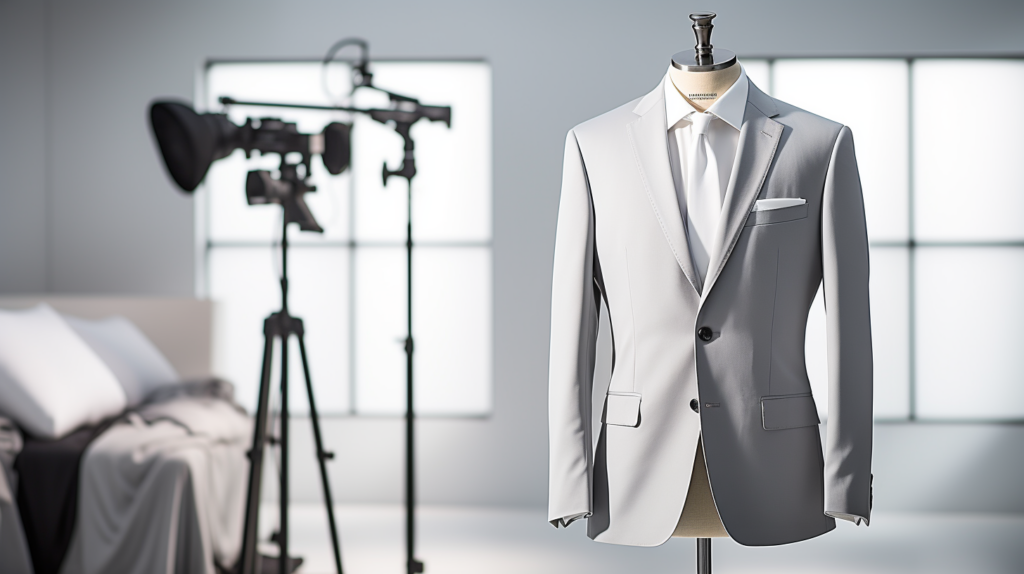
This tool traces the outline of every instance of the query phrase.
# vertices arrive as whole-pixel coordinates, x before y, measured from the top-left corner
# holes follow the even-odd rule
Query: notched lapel
[[[774,103],[752,85],[740,132],[737,156],[724,201],[723,216],[717,231],[702,300],[706,298],[724,267],[734,247],[765,180],[769,168],[773,160],[784,129],[783,125],[771,119],[761,108],[767,108],[770,115],[775,115]]]
[[[693,266],[679,205],[668,157],[666,115],[664,99],[656,96],[663,93],[663,85],[659,84],[658,88],[643,99],[634,111],[640,114],[639,118],[630,123],[627,128],[636,163],[647,192],[648,198],[673,253],[686,278],[697,293],[701,292],[700,280]]]

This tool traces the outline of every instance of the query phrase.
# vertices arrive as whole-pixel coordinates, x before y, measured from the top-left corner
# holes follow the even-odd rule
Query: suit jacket
[[[554,259],[549,386],[550,465],[549,520],[556,525],[588,515],[588,535],[597,541],[640,546],[660,545],[671,536],[685,500],[698,439],[702,437],[708,474],[718,512],[729,535],[743,545],[780,545],[820,535],[836,527],[832,516],[870,518],[872,430],[872,364],[868,288],[868,249],[861,188],[850,129],[769,97],[750,83],[738,147],[704,286],[693,266],[668,160],[664,94],[661,86],[643,97],[575,127],[567,136]],[[828,424],[823,457],[817,412],[805,368],[804,341],[808,310],[822,281],[827,311],[829,386]],[[613,337],[613,367],[596,448],[592,448],[592,385],[600,300],[606,301]],[[756,199],[803,198],[807,203],[768,211],[752,211]]]

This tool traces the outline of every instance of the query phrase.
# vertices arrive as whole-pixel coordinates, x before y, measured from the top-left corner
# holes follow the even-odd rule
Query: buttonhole
[[[760,133],[770,138],[774,137],[773,136],[765,131],[763,130],[762,129]]]
[[[720,403],[705,403],[705,407],[708,408],[715,408],[720,407]]]

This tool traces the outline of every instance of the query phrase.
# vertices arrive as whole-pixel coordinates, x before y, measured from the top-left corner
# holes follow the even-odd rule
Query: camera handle
[[[414,153],[414,143],[410,134],[412,123],[406,122],[396,122],[394,128],[397,133],[402,136],[404,143],[404,155],[402,163],[398,170],[390,170],[386,162],[383,164],[382,175],[384,185],[386,186],[390,177],[395,176],[403,177],[411,184],[411,180],[417,174]]]

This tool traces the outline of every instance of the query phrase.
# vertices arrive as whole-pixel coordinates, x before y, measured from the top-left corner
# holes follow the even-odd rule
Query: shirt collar
[[[706,111],[713,114],[724,121],[736,130],[740,130],[746,106],[748,91],[748,84],[745,72],[741,66],[740,75],[732,86],[709,107]],[[697,110],[678,92],[667,73],[664,82],[666,110],[667,129],[672,129],[678,122]]]

